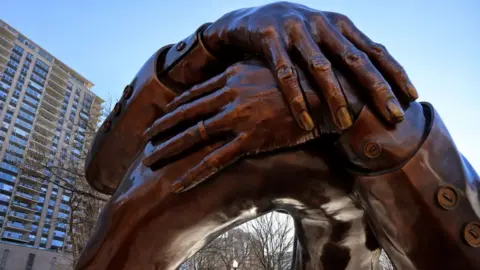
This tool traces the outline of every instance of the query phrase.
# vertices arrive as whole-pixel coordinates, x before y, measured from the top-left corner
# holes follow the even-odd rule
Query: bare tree
[[[55,151],[51,151],[44,146],[41,136],[48,137],[43,130],[39,128],[35,131],[41,135],[32,135],[30,143],[27,147],[34,151],[29,151],[28,157],[18,165],[22,174],[34,178],[43,183],[51,183],[53,187],[60,188],[68,201],[62,201],[58,198],[57,203],[61,202],[69,206],[69,215],[60,217],[58,215],[50,220],[51,225],[61,222],[67,224],[67,236],[65,240],[69,239],[70,245],[65,241],[62,251],[71,252],[73,259],[70,267],[74,266],[94,227],[100,212],[109,197],[94,190],[93,190],[85,180],[84,166],[90,145],[98,128],[98,124],[103,117],[109,112],[109,105],[103,107],[101,115],[93,120],[89,121],[81,121],[73,123],[69,121],[62,126],[67,132],[71,132],[73,126],[78,126],[77,131],[81,129],[81,134],[85,139],[81,147],[83,151],[71,152],[60,152],[55,154]],[[80,142],[75,140],[69,140],[72,146]]]
[[[258,269],[267,270],[282,270],[290,268],[293,251],[294,233],[292,218],[288,215],[276,213],[269,213],[252,221],[246,225],[247,229],[253,236],[250,244],[252,251],[251,258],[253,263]]]
[[[286,215],[277,213],[270,213],[229,231],[215,239],[202,249],[190,258],[182,265],[181,269],[196,270],[222,269],[231,270],[233,261],[237,261],[239,270],[278,270],[289,269],[291,263],[293,244],[293,223],[290,217]]]

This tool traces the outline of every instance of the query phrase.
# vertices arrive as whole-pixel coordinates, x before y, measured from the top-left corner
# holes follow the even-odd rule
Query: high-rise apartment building
[[[86,142],[87,125],[98,122],[103,100],[91,92],[92,83],[0,19],[0,194],[0,241],[47,249],[57,249],[70,245],[66,234],[70,208],[67,202],[72,195],[71,191],[62,188],[61,183],[52,176],[49,181],[45,180],[50,172],[31,167],[39,177],[26,172],[29,166],[23,166],[21,170],[19,164],[26,164],[40,155],[47,156],[52,163],[55,159],[64,160],[72,160],[79,159],[82,153],[88,146]]]

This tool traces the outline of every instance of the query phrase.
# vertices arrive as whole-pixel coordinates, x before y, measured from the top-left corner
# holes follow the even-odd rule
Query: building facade
[[[57,160],[78,160],[88,145],[86,138],[87,126],[92,123],[98,123],[103,100],[91,92],[92,83],[0,19],[0,195],[0,237],[2,243],[13,243],[40,249],[62,250],[70,244],[66,234],[70,209],[68,202],[72,194],[69,190],[62,188],[62,184],[47,170],[30,167],[28,161],[36,160],[40,155],[48,158],[48,162],[53,164]],[[30,169],[35,173],[26,173]]]

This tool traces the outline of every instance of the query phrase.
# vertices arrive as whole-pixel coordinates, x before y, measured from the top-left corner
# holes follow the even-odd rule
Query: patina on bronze
[[[476,240],[479,215],[478,199],[479,177],[465,159],[458,153],[439,116],[430,104],[406,103],[402,109],[386,81],[376,69],[381,70],[396,91],[409,102],[417,96],[404,72],[383,47],[372,42],[342,15],[315,11],[289,2],[229,14],[185,40],[181,50],[166,48],[150,59],[131,84],[132,94],[118,116],[109,115],[110,129],[96,138],[87,167],[87,178],[94,187],[114,195],[101,216],[101,220],[78,265],[78,269],[172,269],[212,238],[233,226],[273,209],[283,209],[295,217],[299,239],[295,263],[296,269],[370,269],[376,247],[366,240],[369,226],[398,269],[478,269],[480,258]],[[261,64],[243,63],[229,70],[229,84],[218,79],[218,89],[228,86],[243,87],[239,82],[252,80],[255,91],[212,91],[199,99],[194,90],[216,83],[210,80],[189,90],[167,108],[167,104],[187,87],[208,79],[230,63],[212,55],[225,50],[224,44],[264,57],[272,63],[270,76],[252,76],[249,72],[269,72]],[[335,72],[339,82],[337,86],[321,53],[293,58],[267,34],[273,32],[290,37],[300,51],[309,37],[325,47],[349,49],[330,52],[340,56],[341,72]],[[197,120],[203,124],[179,137],[165,136],[165,131],[192,117],[184,109],[205,111],[210,104],[206,101],[216,95],[230,113],[222,115],[218,111]],[[326,243],[323,237],[340,218],[327,206],[343,197],[347,204],[336,210],[349,212],[351,230],[341,238],[329,236]],[[452,185],[458,193],[456,208],[446,211],[436,200],[439,186]],[[226,138],[209,141],[219,131],[229,131],[243,144],[223,151]],[[338,120],[335,108],[341,109],[348,103],[353,125],[345,132],[346,118]],[[306,73],[313,76],[313,88],[300,76],[302,72],[290,59],[306,62]],[[363,104],[361,94],[374,93],[372,105],[379,117]],[[187,138],[195,138],[200,149],[187,156],[177,156],[192,146]],[[184,191],[211,176],[211,181],[179,194],[173,194],[171,186],[180,186]],[[227,124],[221,130],[209,129],[212,117]],[[324,134],[341,134],[335,144],[322,142]],[[246,158],[226,168],[242,156],[267,151],[263,156]],[[280,132],[285,132],[287,140],[268,142]],[[133,143],[120,151],[114,139]],[[344,97],[333,101],[328,93],[338,93],[339,85]],[[331,34],[325,25],[337,28],[344,38]],[[286,32],[277,25],[288,26],[291,22],[297,32]],[[271,89],[278,84],[287,102]],[[273,21],[263,20],[259,14],[273,14]],[[345,241],[351,235],[361,235],[360,241]],[[375,66],[356,49],[353,45],[367,53]],[[329,90],[318,98],[313,89]],[[297,97],[302,89],[308,103]],[[283,16],[293,11],[304,17]],[[248,22],[254,22],[263,27],[251,28]],[[255,44],[270,44],[270,51]],[[323,65],[312,64],[312,59],[320,59]],[[318,124],[312,129],[308,127],[310,120]],[[146,139],[155,139],[144,148]],[[303,22],[309,22],[308,27],[301,28]],[[398,123],[395,127],[384,122]]]

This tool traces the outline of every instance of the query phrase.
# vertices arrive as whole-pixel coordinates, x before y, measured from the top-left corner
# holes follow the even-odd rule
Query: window
[[[2,78],[2,82],[3,81],[9,85],[11,85],[13,78],[10,76],[6,74],[3,74]]]
[[[59,237],[65,237],[65,232],[57,231],[55,229],[54,236]]]
[[[41,77],[33,73],[32,72],[31,79],[39,83],[43,86],[45,83],[45,79],[44,79]]]
[[[46,59],[47,61],[52,62],[53,62],[53,57],[43,50],[41,49],[39,49],[39,55],[40,55]],[[38,59],[37,61],[39,61]]]
[[[16,173],[18,173],[18,169],[17,167],[4,162],[3,161],[0,165],[0,167],[6,170]]]
[[[0,183],[0,189],[6,191],[10,191],[10,193],[13,189],[13,186],[2,183]]]
[[[63,241],[57,240],[53,240],[52,243],[52,248],[58,248],[63,246]]]
[[[29,103],[34,105],[38,105],[39,101],[30,97],[26,95],[25,95],[23,100],[29,102]]]
[[[36,113],[36,108],[26,103],[22,103],[21,106],[21,108],[34,114]]]
[[[26,129],[31,130],[32,126],[31,124],[24,121],[18,118],[15,121],[16,124],[21,126],[22,127]]]
[[[15,47],[13,49],[14,52],[20,55],[23,55],[24,49],[21,47],[17,45],[15,45]]]
[[[0,172],[0,179],[6,180],[6,181],[14,183],[16,178],[16,176],[8,173],[2,172]],[[10,197],[9,196],[5,196],[9,198],[2,197],[4,198],[1,197],[2,195],[0,194],[0,200],[7,201],[7,203],[10,199]]]
[[[41,61],[42,60],[37,59],[36,61],[36,65],[37,65],[42,68],[48,72],[48,71],[50,67],[50,66]]]

